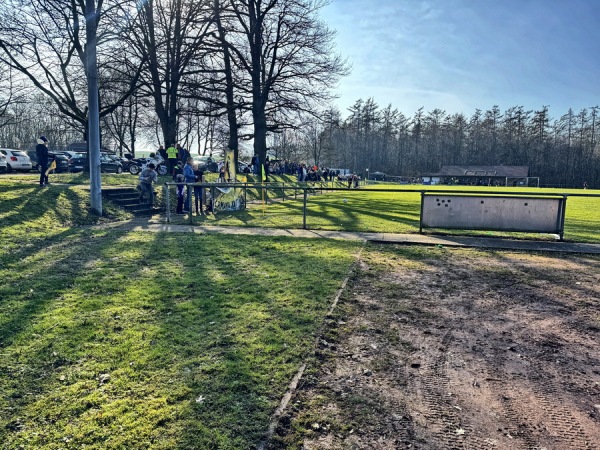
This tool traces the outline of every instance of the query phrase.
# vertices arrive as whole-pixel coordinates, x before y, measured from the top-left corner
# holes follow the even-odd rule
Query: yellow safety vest
[[[177,157],[177,149],[174,147],[170,147],[166,150],[168,158],[169,159],[176,159]]]

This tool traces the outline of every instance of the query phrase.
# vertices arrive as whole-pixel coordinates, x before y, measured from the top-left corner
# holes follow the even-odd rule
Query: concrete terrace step
[[[137,194],[134,194],[122,197],[109,197],[107,198],[118,204],[123,205],[133,203],[139,203],[139,193],[135,193]]]
[[[153,207],[146,201],[140,203],[139,198],[140,192],[134,188],[112,188],[111,187],[103,189],[102,193],[104,197],[123,208],[123,209],[132,213],[136,216],[148,216],[156,214],[162,211],[158,208]]]

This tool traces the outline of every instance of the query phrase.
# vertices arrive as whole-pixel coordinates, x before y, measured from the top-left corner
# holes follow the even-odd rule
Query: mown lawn
[[[413,192],[370,192],[369,188],[355,190],[324,192],[309,197],[307,205],[307,226],[311,229],[398,233],[419,233],[420,191],[425,186],[408,186]],[[195,217],[194,223],[222,225],[301,228],[303,224],[303,209],[302,196],[299,192],[297,201],[293,199],[293,194],[287,193],[285,201],[269,202],[265,204],[259,201],[249,205],[248,210],[232,213],[218,213],[217,216]],[[568,198],[565,225],[565,239],[570,241],[596,243],[600,243],[600,197],[573,197]],[[551,236],[539,234],[489,232],[438,230],[448,234],[464,234],[526,238],[555,239]],[[515,191],[583,194],[583,190],[491,188],[498,191]],[[398,185],[379,185],[378,188],[405,188]],[[276,195],[269,193],[270,198],[282,199],[280,190]],[[473,192],[491,189],[473,188],[466,189]],[[584,191],[589,194],[600,194],[600,191]],[[466,187],[455,187],[454,190],[465,190]],[[187,218],[172,219],[188,222]]]
[[[130,233],[85,227],[103,220],[85,213],[86,192],[75,186],[55,186],[45,189],[0,183],[0,219],[6,232],[0,233],[0,356],[0,440],[3,448],[91,448],[100,449],[193,448],[245,449],[254,447],[264,436],[271,416],[300,362],[310,353],[315,335],[332,298],[346,274],[360,244],[352,242],[172,234]]]

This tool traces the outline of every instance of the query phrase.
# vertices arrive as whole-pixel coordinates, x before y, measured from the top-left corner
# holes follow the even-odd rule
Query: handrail
[[[247,189],[262,189],[266,194],[270,190],[282,190],[282,198],[285,202],[285,190],[293,190],[295,199],[297,191],[303,191],[303,228],[307,230],[307,197],[309,192],[321,191],[326,190],[332,192],[347,192],[351,191],[397,193],[414,193],[422,197],[439,194],[447,194],[463,196],[486,196],[517,198],[526,197],[549,198],[563,198],[566,202],[567,197],[579,197],[600,198],[600,193],[561,193],[521,191],[493,190],[478,191],[468,190],[436,189],[383,189],[379,188],[371,189],[357,189],[353,187],[333,187],[328,184],[344,183],[336,181],[332,182],[268,182],[260,183],[238,182],[196,182],[192,183],[180,182],[164,182],[167,216],[167,222],[171,221],[168,189],[172,186],[185,185],[190,199],[192,194],[192,188],[208,188],[214,194],[213,189],[218,188],[232,188],[244,190],[244,205],[246,201]],[[190,210],[189,218],[190,224],[193,224],[193,215]],[[202,199],[200,195],[200,209],[202,209]],[[211,205],[214,213],[214,200]],[[563,205],[563,221],[565,211]]]

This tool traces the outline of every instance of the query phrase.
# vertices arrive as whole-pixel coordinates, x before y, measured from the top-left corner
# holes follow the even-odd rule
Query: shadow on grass
[[[330,244],[247,237],[229,238],[171,234],[130,234],[118,232],[81,233],[64,242],[58,234],[56,244],[44,254],[12,259],[10,265],[20,286],[32,276],[34,294],[2,292],[3,298],[13,298],[8,308],[12,320],[1,327],[5,356],[1,373],[14,376],[4,387],[11,414],[1,421],[0,437],[15,445],[26,443],[43,449],[69,438],[74,445],[90,445],[100,449],[109,439],[113,447],[134,448],[162,445],[171,448],[250,448],[262,438],[270,416],[302,357],[306,354],[330,297],[342,280],[356,245],[342,242]],[[96,379],[103,373],[110,373],[111,381],[104,384]],[[26,266],[31,267],[25,278],[15,274]],[[46,329],[41,338],[31,338]],[[22,420],[29,424],[21,430]]]

